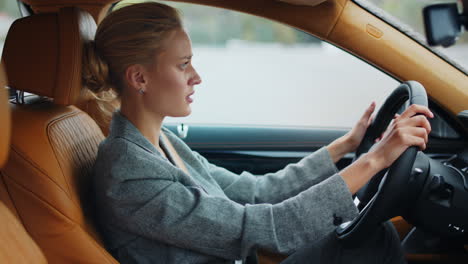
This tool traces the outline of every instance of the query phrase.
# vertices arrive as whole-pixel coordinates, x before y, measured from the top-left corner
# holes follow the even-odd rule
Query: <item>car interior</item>
[[[19,220],[18,215],[14,215],[15,211],[10,210],[11,206],[4,203],[11,202],[5,190],[3,181],[1,181],[0,195],[2,202],[0,205],[0,217],[1,221],[0,234],[2,245],[0,252],[0,260],[4,263],[47,263],[47,262],[42,252],[37,245],[28,234]],[[9,147],[11,120],[10,111],[8,104],[8,95],[6,89],[0,89],[0,120],[4,129],[1,130],[0,145],[0,167],[3,167],[7,159],[9,151]],[[4,72],[3,65],[0,65],[0,85],[5,86],[7,82]]]
[[[0,222],[0,263],[119,263],[105,248],[93,219],[94,206],[91,173],[99,144],[107,136],[109,124],[99,116],[96,99],[86,93],[83,89],[81,77],[83,44],[93,38],[97,25],[118,0],[22,0],[17,2],[24,16],[16,20],[9,29],[3,49],[0,72],[0,88]],[[400,235],[408,263],[468,263],[468,132],[468,80],[467,71],[446,60],[363,6],[360,1],[342,0],[328,0],[315,6],[299,6],[273,0],[183,0],[177,1],[238,11],[283,23],[308,33],[339,47],[402,82],[415,80],[424,86],[429,108],[436,114],[428,147],[423,153],[415,154],[409,168],[413,172],[413,165],[424,169],[425,177],[417,182],[417,193],[401,203],[414,203],[413,214],[404,213],[388,214]],[[264,174],[281,168],[326,145],[348,131],[316,128],[306,129],[278,127],[244,127],[191,125],[188,134],[184,139],[188,145],[214,163],[235,172],[247,170],[255,174]],[[279,263],[285,256],[258,249],[258,263]],[[348,155],[336,165],[341,169],[353,161],[354,155]],[[175,134],[180,133],[180,125],[167,125]],[[422,160],[430,165],[421,165],[414,161],[416,155]],[[401,108],[406,100],[400,100],[397,108]],[[390,190],[406,189],[401,185]]]

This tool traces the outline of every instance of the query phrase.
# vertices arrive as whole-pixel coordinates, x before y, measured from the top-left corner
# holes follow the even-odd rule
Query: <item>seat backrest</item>
[[[17,90],[47,97],[33,103],[19,104],[11,104],[12,122],[12,132],[10,154],[2,173],[2,178],[14,207],[25,228],[42,249],[49,263],[118,263],[105,249],[95,229],[92,219],[93,206],[90,173],[97,154],[98,145],[104,138],[100,129],[88,115],[73,105],[79,99],[81,90],[81,62],[83,43],[94,37],[96,25],[92,17],[87,13],[72,7],[64,7],[57,13],[39,14],[17,20],[11,27],[5,41],[3,56],[10,87]]]
[[[31,238],[18,220],[4,204],[0,202],[0,263],[5,263],[26,264],[33,263],[42,264],[47,262],[43,254],[37,245]]]
[[[0,131],[0,168],[3,166],[7,158],[10,140],[11,122],[9,105],[8,104],[8,96],[6,87],[7,83],[5,74],[3,69],[3,65],[0,64],[0,125],[3,127]]]
[[[24,228],[10,210],[3,202],[0,202],[0,263],[40,263],[38,264],[47,263],[44,256],[38,247],[24,229]],[[6,88],[6,77],[5,77],[2,64],[0,67],[0,123],[2,127],[0,131],[0,168],[3,166],[8,156],[11,126],[10,111],[8,104],[8,97]],[[3,182],[0,182],[0,200],[8,198],[8,196]]]

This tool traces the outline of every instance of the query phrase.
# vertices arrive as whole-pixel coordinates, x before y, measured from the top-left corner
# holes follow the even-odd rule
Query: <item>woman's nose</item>
[[[202,80],[198,73],[197,73],[195,69],[194,70],[194,74],[192,78],[190,79],[189,84],[190,85],[192,86],[201,84],[202,82]]]

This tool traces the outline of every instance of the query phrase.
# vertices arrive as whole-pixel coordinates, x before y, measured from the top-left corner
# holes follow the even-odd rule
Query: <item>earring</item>
[[[141,88],[137,91],[141,94],[144,94],[145,93],[143,89]]]

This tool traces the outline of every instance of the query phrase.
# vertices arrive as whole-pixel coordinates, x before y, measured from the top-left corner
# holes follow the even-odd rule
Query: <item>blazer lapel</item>
[[[109,137],[113,137],[117,138],[118,137],[123,138],[132,142],[136,144],[144,149],[149,152],[153,154],[161,155],[157,150],[153,144],[147,140],[135,126],[124,116],[119,111],[115,111],[113,115],[112,121],[111,123]]]

